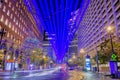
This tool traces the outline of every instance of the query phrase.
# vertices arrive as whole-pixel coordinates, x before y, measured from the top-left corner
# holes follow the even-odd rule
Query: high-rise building
[[[25,37],[35,37],[40,40],[42,40],[42,36],[39,31],[37,27],[36,23],[32,15],[28,10],[25,4],[24,5],[24,0],[1,0],[0,5],[0,26],[1,30],[3,27],[6,31],[6,34],[4,38],[5,39],[10,42],[20,46],[24,40],[25,39],[27,38]]]
[[[83,18],[80,24],[78,32],[78,50],[82,49],[83,47],[85,50],[86,54],[90,54],[91,56],[95,54],[96,53],[96,49],[95,48],[102,42],[106,39],[110,37],[109,36],[106,31],[105,28],[109,26],[114,26],[116,30],[115,29],[115,33],[112,36],[114,40],[120,40],[120,0],[90,0],[90,2]]]
[[[39,39],[37,40],[42,41],[43,37],[38,28],[35,20],[33,16],[29,11],[27,6],[25,5],[24,0],[0,0],[0,30],[1,30],[5,29],[6,33],[3,37],[2,41],[1,42],[3,45],[4,41],[7,47],[7,52],[10,53],[9,50],[12,49],[13,51],[12,55],[13,54],[14,54],[16,49],[20,49],[21,47],[24,43],[25,39],[27,39],[29,37]],[[0,49],[0,60],[4,60],[3,59],[3,55],[4,55],[2,51]],[[0,35],[1,37],[1,33],[0,31]],[[0,45],[1,47],[1,43]],[[3,61],[0,61],[1,62]]]

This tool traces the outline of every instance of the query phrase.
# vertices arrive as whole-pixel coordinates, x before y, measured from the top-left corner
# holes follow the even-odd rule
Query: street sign
[[[112,54],[112,55],[111,57],[113,61],[117,61],[117,55],[116,54]]]

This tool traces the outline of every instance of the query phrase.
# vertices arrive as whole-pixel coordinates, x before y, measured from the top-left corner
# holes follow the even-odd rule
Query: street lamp
[[[76,59],[76,56],[74,55],[71,57],[74,59]]]
[[[31,52],[35,53],[37,51],[34,50]]]
[[[114,27],[110,26],[109,25],[106,29],[106,30],[110,37],[111,46],[112,50],[112,54],[114,54],[114,50],[112,38],[112,34],[114,31]]]
[[[47,56],[43,55],[43,59],[47,58],[45,57]]]
[[[85,53],[85,50],[82,48],[80,51],[80,53]]]
[[[106,30],[108,33],[110,37],[111,46],[112,50],[111,60],[109,66],[110,64],[110,69],[111,77],[116,78],[118,75],[118,71],[117,58],[116,60],[117,57],[114,52],[114,49],[112,39],[112,33],[114,33],[114,27],[112,26],[108,26],[106,29]]]

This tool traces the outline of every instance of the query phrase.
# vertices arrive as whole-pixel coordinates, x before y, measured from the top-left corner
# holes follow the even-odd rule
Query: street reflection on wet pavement
[[[21,72],[17,71],[19,72],[15,71],[17,72],[12,72],[0,73],[0,80],[120,80],[118,79],[112,79],[109,77],[107,77],[102,74],[90,72],[86,72],[75,70],[61,71],[57,69],[50,69],[52,70],[47,70],[41,71],[37,70],[39,71],[19,71]]]

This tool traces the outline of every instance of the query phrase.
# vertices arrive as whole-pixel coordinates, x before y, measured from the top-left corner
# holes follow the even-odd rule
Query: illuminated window
[[[22,15],[22,11],[21,9],[21,13]]]
[[[16,20],[15,16],[13,21],[15,22]]]
[[[18,21],[16,21],[16,25],[18,25]]]
[[[4,20],[4,16],[2,14],[1,21],[2,23]]]
[[[17,27],[15,30],[15,33],[17,33]]]
[[[2,28],[0,24],[0,26],[0,31]]]
[[[9,24],[9,28],[11,28],[11,21]]]
[[[19,17],[19,13],[17,16]]]
[[[12,19],[13,18],[13,14],[11,14],[10,18]]]
[[[3,7],[3,12],[6,12],[6,6]]]
[[[21,21],[21,17],[20,15],[20,19]]]
[[[24,36],[21,37],[24,38]]]
[[[8,19],[6,19],[5,24],[6,25],[8,25]]]
[[[7,36],[9,39],[9,33],[8,31]]]
[[[18,35],[20,35],[20,32],[18,30]]]
[[[14,32],[14,26],[13,24],[12,29]]]
[[[17,14],[17,11],[15,11],[15,14]]]
[[[20,27],[20,22],[19,25],[18,27]]]
[[[12,11],[14,11],[14,7],[12,7]]]
[[[7,15],[9,16],[10,15],[10,11],[8,9]]]
[[[6,4],[8,1],[9,0],[5,0]]]
[[[11,7],[11,1],[9,4],[9,7]]]
[[[13,35],[11,35],[11,39],[13,39]]]
[[[18,1],[16,4],[16,7],[18,7]]]
[[[23,30],[24,32],[24,28],[23,26]]]
[[[0,8],[2,8],[2,4],[0,4]]]

